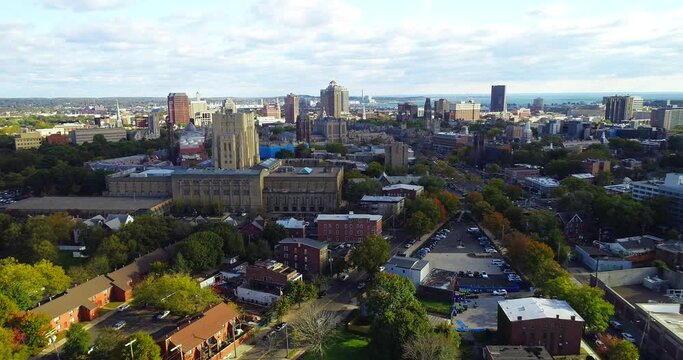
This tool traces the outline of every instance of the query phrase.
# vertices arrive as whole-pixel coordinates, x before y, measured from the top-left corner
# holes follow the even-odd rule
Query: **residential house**
[[[265,225],[265,220],[259,215],[252,221],[243,226],[240,230],[240,233],[248,239],[250,240],[259,239],[263,236]]]
[[[293,218],[278,220],[276,222],[277,224],[283,226],[287,232],[288,237],[299,238],[306,238],[305,232],[306,227],[306,223],[304,220],[300,220]]]
[[[430,272],[430,267],[428,261],[410,257],[392,256],[385,266],[385,271],[394,274],[408,278],[417,288],[420,284]]]
[[[628,269],[632,268],[632,261],[619,257],[612,256],[608,253],[598,248],[591,246],[575,245],[575,253],[577,257],[586,267],[592,271],[596,271],[596,267],[600,271],[607,271]]]
[[[364,195],[360,202],[361,208],[369,213],[383,216],[385,219],[402,214],[404,212],[405,204],[405,198],[401,196],[380,196]]]
[[[422,176],[416,175],[389,176],[385,173],[383,173],[378,180],[382,183],[383,187],[384,186],[399,184],[405,184],[418,185],[420,180],[421,180]]]
[[[316,217],[315,222],[317,223],[319,240],[331,242],[361,242],[369,236],[382,234],[382,216],[370,214],[355,214],[351,212],[348,214],[321,214]]]
[[[238,337],[242,330],[238,330],[239,314],[234,304],[227,304],[222,302],[204,312],[197,318],[190,319],[188,325],[183,325],[169,335],[160,343],[162,359],[199,360],[218,360],[228,358],[242,342],[246,340],[246,337]]]
[[[584,219],[585,215],[574,212],[558,212],[557,215],[561,223],[563,230],[564,235],[567,240],[576,241],[582,241],[586,240],[586,229],[587,223]]]
[[[508,345],[537,346],[544,346],[551,355],[579,355],[584,325],[584,320],[566,301],[553,299],[535,298],[531,297],[518,299],[498,301],[498,333],[503,342]]]
[[[612,243],[602,243],[602,249],[608,251],[614,255],[623,257],[635,263],[640,263],[655,260],[655,254],[656,246],[664,241],[663,239],[649,235],[642,235],[617,239]]]
[[[419,185],[401,184],[395,184],[393,185],[389,185],[382,188],[383,195],[388,196],[399,196],[414,200],[424,192],[424,187]]]
[[[301,281],[303,277],[297,270],[274,260],[267,260],[265,261],[257,261],[255,264],[247,266],[245,276],[245,282],[236,288],[236,297],[241,301],[247,302],[259,305],[269,306],[282,295],[282,291],[289,281]]]
[[[670,268],[675,269],[679,269],[683,268],[683,241],[668,241],[670,242],[663,243],[656,245],[656,258],[661,260],[665,262]]]
[[[286,266],[291,266],[301,273],[307,275],[314,275],[322,273],[323,269],[327,262],[328,256],[328,247],[326,243],[306,238],[297,238],[292,237],[281,240],[275,247],[275,256],[276,260],[282,263]]]

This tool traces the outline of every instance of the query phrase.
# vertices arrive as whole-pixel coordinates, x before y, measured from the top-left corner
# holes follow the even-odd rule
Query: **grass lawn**
[[[71,266],[82,265],[87,261],[87,258],[75,258],[72,256],[72,252],[68,251],[58,251],[58,264],[66,270]]]
[[[428,299],[419,299],[419,300],[428,312],[433,313],[439,314],[447,316],[450,316],[451,310],[451,306],[448,302],[436,300]]]
[[[332,345],[328,347],[324,358],[327,360],[344,360],[348,359],[359,360],[369,359],[368,349],[367,348],[369,344],[369,338],[347,332],[343,330],[339,330],[336,337],[333,341]],[[314,360],[317,358],[313,355],[308,353],[299,359],[306,360]]]
[[[106,313],[117,309],[123,302],[110,302],[102,307],[99,311],[99,315],[102,315]]]

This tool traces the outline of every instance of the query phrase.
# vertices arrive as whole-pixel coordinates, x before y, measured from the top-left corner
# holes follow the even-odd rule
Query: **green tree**
[[[132,348],[133,349],[132,353],[134,357],[131,359],[131,353],[129,348],[122,349],[122,360],[161,360],[161,349],[150,335],[144,332],[136,332],[126,339],[124,343],[129,343],[133,341]]]
[[[127,263],[129,259],[128,249],[126,245],[122,242],[118,236],[114,234],[104,239],[100,245],[97,249],[96,254],[106,257],[108,260],[110,265],[118,266]]]
[[[470,209],[475,218],[480,220],[487,214],[493,213],[495,210],[491,204],[483,200],[476,203],[472,206],[471,205]]]
[[[217,266],[223,261],[223,239],[219,236],[212,232],[207,231],[203,231],[192,234],[183,242],[177,246],[177,252],[182,255],[191,272],[199,272],[208,270]]]
[[[244,240],[240,232],[232,225],[224,223],[209,223],[201,228],[202,231],[210,231],[220,236],[223,240],[223,251],[226,256],[244,255],[245,249]]]
[[[281,149],[275,154],[275,158],[280,159],[287,159],[294,158],[295,156],[294,152],[290,150],[286,149]]]
[[[50,318],[45,314],[38,314],[30,312],[24,313],[24,314],[13,317],[9,322],[10,327],[18,330],[23,344],[28,347],[31,352],[35,354],[47,345],[46,333],[50,330]]]
[[[85,358],[91,342],[90,337],[83,324],[77,323],[79,324],[74,324],[67,330],[66,337],[66,341],[63,348],[63,356],[67,359],[81,359]]]
[[[459,354],[458,343],[449,338],[446,334],[434,332],[427,332],[418,335],[403,344],[403,359],[412,360],[449,360],[459,358]]]
[[[268,222],[264,228],[263,239],[265,240],[272,246],[276,245],[279,241],[287,237],[287,230],[283,226],[272,222]]]
[[[99,334],[94,343],[94,351],[90,354],[90,358],[96,360],[120,360],[123,354],[123,346],[125,343],[126,338],[123,332],[117,331],[110,328],[105,328],[103,332]]]
[[[494,163],[488,163],[485,167],[485,169],[487,173],[498,174],[502,172],[502,168],[498,164]]]
[[[373,161],[369,163],[365,172],[367,176],[369,176],[373,178],[377,178],[383,174],[385,170],[383,165],[378,162],[374,161]]]
[[[292,303],[291,298],[282,296],[273,303],[273,315],[278,322],[281,322],[283,317],[284,317],[291,307]]]
[[[343,195],[344,199],[355,203],[359,202],[361,198],[365,195],[377,195],[381,193],[382,186],[380,182],[374,179],[367,179],[357,182],[347,182],[345,186]]]
[[[423,186],[426,192],[437,192],[443,190],[445,186],[445,182],[443,178],[431,175],[424,176],[419,180],[419,185]]]
[[[0,326],[4,326],[5,323],[18,312],[18,308],[16,304],[8,297],[0,292]]]
[[[380,236],[374,235],[370,235],[353,250],[350,256],[350,259],[353,264],[359,268],[365,271],[372,276],[378,272],[380,266],[387,262],[390,256],[390,244]]]
[[[585,320],[588,331],[593,332],[600,332],[607,330],[609,318],[614,315],[614,307],[604,299],[604,293],[601,289],[592,287],[585,285],[578,285],[573,282],[566,276],[562,276],[547,281],[544,287],[544,294],[566,300]]]
[[[10,298],[17,306],[21,310],[25,310],[32,307],[45,297],[52,296],[64,291],[69,285],[71,281],[61,268],[45,260],[39,262],[33,266],[27,264],[19,263],[16,259],[9,257],[0,260],[0,292]]]
[[[611,360],[639,360],[639,351],[635,345],[625,340],[620,340],[608,350],[608,358]]]
[[[24,360],[28,359],[30,355],[27,348],[20,344],[16,344],[15,340],[15,334],[9,329],[0,326],[0,359],[17,360]]]
[[[284,291],[284,296],[290,298],[294,302],[298,303],[299,307],[301,306],[301,303],[310,299],[314,299],[317,295],[317,291],[315,285],[301,281],[294,281],[288,283]]]
[[[424,213],[420,211],[416,211],[410,215],[408,219],[406,224],[406,228],[411,232],[420,235],[426,234],[433,229],[435,225],[432,219],[428,218]]]
[[[330,153],[338,153],[344,155],[346,155],[347,151],[346,147],[342,144],[338,143],[327,143],[325,146],[325,150]]]
[[[305,144],[298,144],[295,148],[294,153],[296,158],[306,158],[310,157],[311,153],[311,152],[307,145]]]
[[[182,274],[166,274],[159,277],[151,276],[146,279],[135,288],[135,293],[134,304],[142,306],[146,306],[161,310],[167,310],[180,315],[188,315],[193,314],[220,302],[220,298],[209,288],[200,288],[198,284],[188,275]]]

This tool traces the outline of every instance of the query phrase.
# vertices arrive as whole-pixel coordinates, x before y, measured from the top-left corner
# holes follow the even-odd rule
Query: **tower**
[[[349,94],[348,89],[336,83],[333,79],[329,84],[327,88],[320,90],[320,98],[321,112],[336,118],[349,115]]]
[[[259,163],[259,142],[258,133],[255,126],[255,116],[253,112],[243,113],[234,113],[222,108],[221,112],[212,114],[213,134],[212,154],[214,167],[218,169],[223,169],[234,170],[253,167]]]
[[[424,108],[424,128],[429,131],[432,132],[436,132],[433,116],[432,104],[430,98],[426,98]]]
[[[489,108],[491,112],[507,112],[506,91],[506,85],[493,85],[491,88],[491,99]]]
[[[299,97],[290,92],[285,98],[285,105],[284,103],[285,111],[285,123],[295,124],[299,115]]]
[[[170,93],[167,98],[169,122],[174,125],[185,125],[189,123],[189,119],[190,107],[189,97],[184,93]]]
[[[362,89],[361,101],[362,107],[362,120],[366,120],[366,114],[364,92]]]
[[[116,102],[116,112],[117,110],[116,119],[116,123],[115,127],[119,128],[123,127],[122,121],[119,104],[118,99]]]

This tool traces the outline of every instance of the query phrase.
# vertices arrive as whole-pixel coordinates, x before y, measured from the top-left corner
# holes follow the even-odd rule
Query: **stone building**
[[[212,114],[213,134],[213,150],[212,154],[214,165],[217,169],[221,169],[234,170],[256,166],[259,162],[259,142],[258,133],[255,126],[255,117],[254,113],[236,113],[223,111],[221,112]]]
[[[343,176],[343,167],[305,167],[281,166],[264,178],[263,197],[266,210],[273,213],[310,213],[331,212],[338,208],[341,203]]]
[[[385,167],[391,169],[404,168],[408,168],[409,156],[409,146],[401,142],[395,142],[385,146]]]

